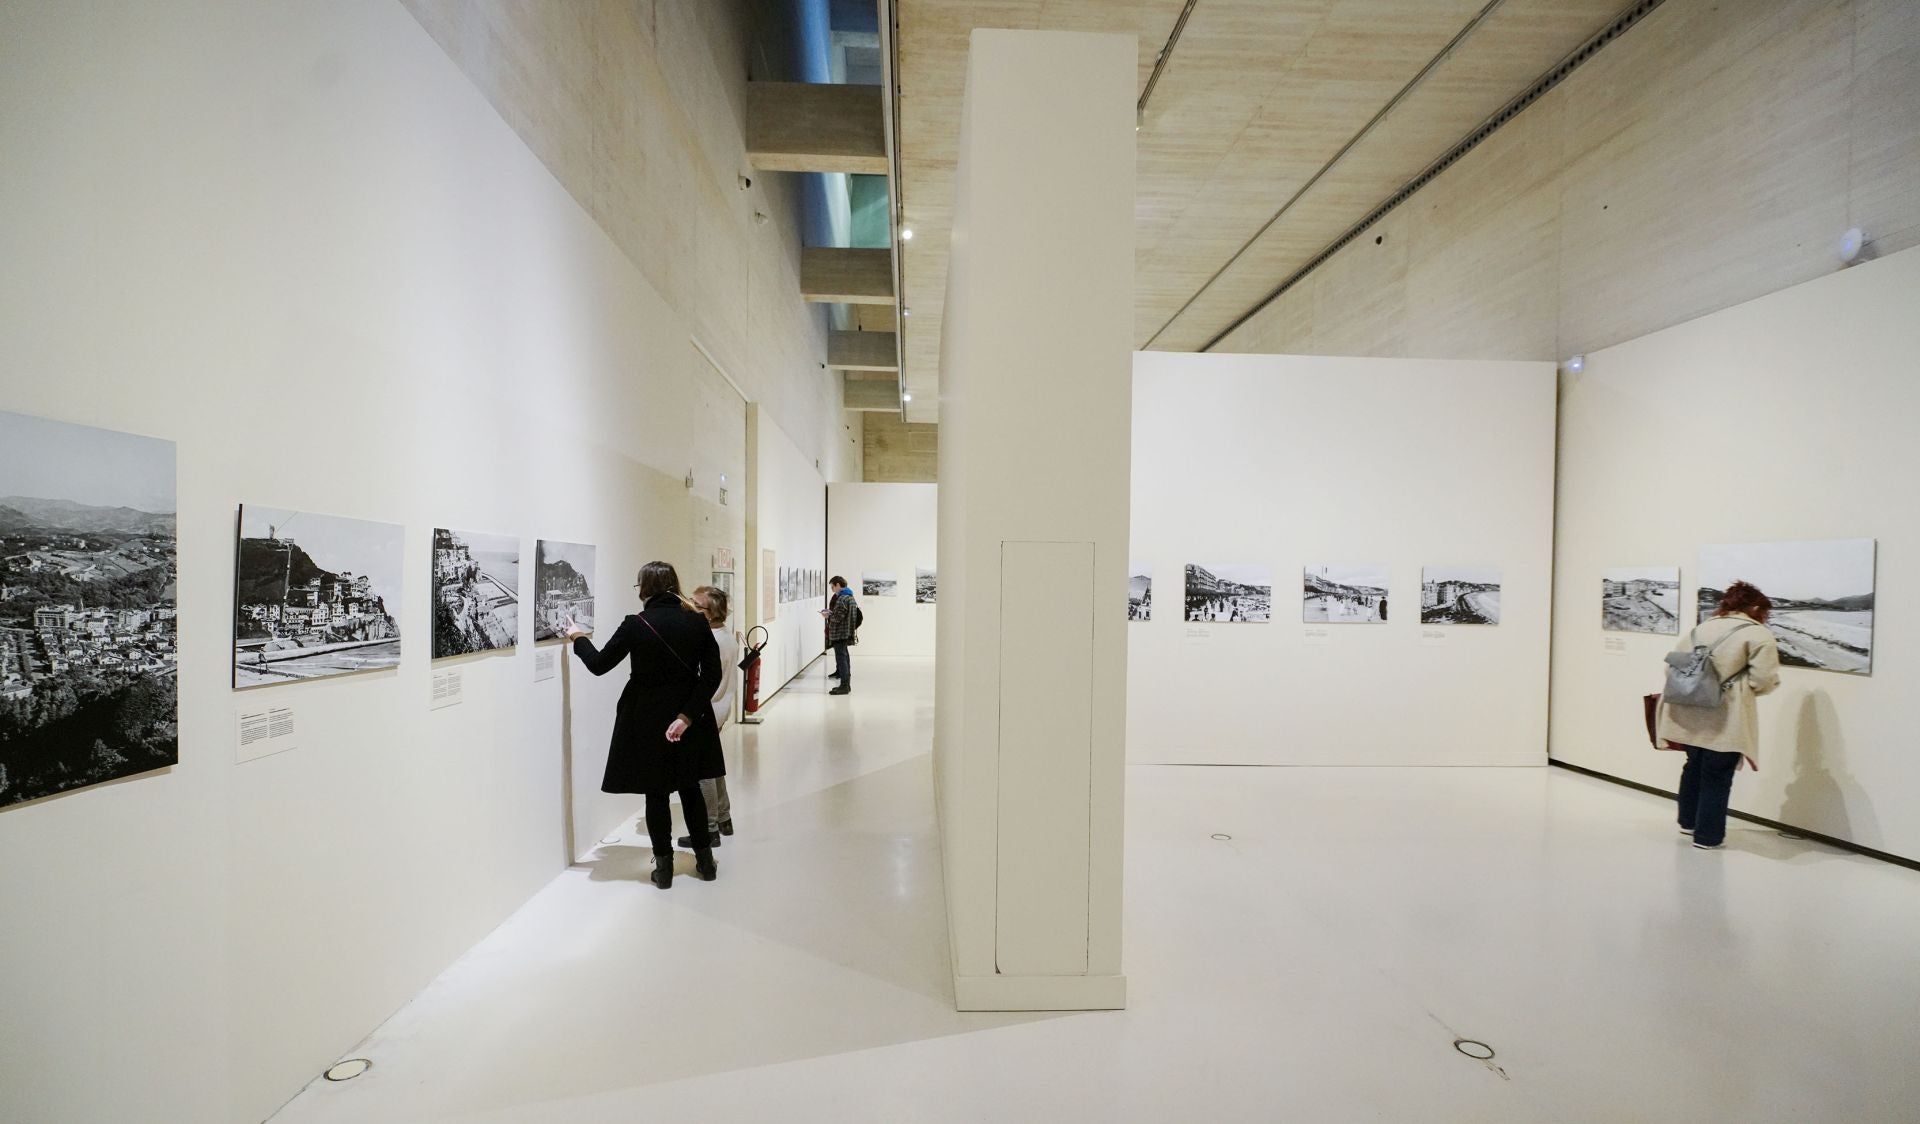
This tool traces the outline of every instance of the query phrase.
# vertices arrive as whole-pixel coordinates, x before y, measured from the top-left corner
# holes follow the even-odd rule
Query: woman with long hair
[[[1686,752],[1678,790],[1678,822],[1681,833],[1692,836],[1695,848],[1716,849],[1723,845],[1732,780],[1743,760],[1758,768],[1758,724],[1756,698],[1774,690],[1780,682],[1777,639],[1765,625],[1772,608],[1771,600],[1753,584],[1737,580],[1725,591],[1713,616],[1703,620],[1675,647],[1677,652],[1709,647],[1716,677],[1724,684],[1720,707],[1678,706],[1661,701],[1657,729],[1658,745]]]
[[[599,677],[630,658],[630,678],[618,703],[602,792],[644,794],[646,822],[655,862],[651,880],[662,889],[671,887],[674,857],[670,795],[679,792],[699,876],[711,882],[718,874],[708,837],[707,814],[698,782],[699,759],[719,740],[710,703],[722,678],[718,651],[704,617],[688,608],[672,565],[654,560],[640,569],[637,587],[643,604],[641,611],[624,619],[604,649],[595,647],[588,632],[569,620],[565,634],[585,667]]]

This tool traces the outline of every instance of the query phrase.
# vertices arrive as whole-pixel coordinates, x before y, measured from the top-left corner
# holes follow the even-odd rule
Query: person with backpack
[[[827,640],[835,655],[834,677],[840,681],[828,694],[835,695],[847,695],[851,690],[849,646],[857,643],[857,632],[863,616],[844,578],[837,575],[831,578],[829,607],[821,611],[827,619]]]
[[[1758,769],[1758,720],[1755,699],[1774,690],[1780,682],[1780,656],[1776,638],[1765,625],[1772,608],[1771,600],[1753,584],[1737,580],[1724,593],[1713,616],[1699,623],[1668,657],[1667,687],[1659,704],[1656,745],[1686,752],[1677,795],[1679,831],[1692,837],[1695,848],[1716,850],[1723,845],[1732,780],[1743,760]]]

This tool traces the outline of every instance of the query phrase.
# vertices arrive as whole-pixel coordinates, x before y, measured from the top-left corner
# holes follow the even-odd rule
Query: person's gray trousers
[[[708,825],[711,838],[718,836],[720,823],[731,821],[730,806],[725,777],[702,779],[699,783],[708,811]]]

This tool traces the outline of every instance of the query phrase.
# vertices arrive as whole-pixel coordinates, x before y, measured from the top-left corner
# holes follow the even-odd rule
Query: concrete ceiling
[[[1626,0],[1197,0],[1146,107],[1139,135],[1134,345],[1145,350],[1199,350],[1267,300],[1275,288],[1539,77],[1628,8]],[[909,420],[934,422],[955,160],[969,33],[977,27],[1121,32],[1139,38],[1138,88],[1144,90],[1187,0],[897,0],[901,215],[916,237],[901,244],[904,368]]]

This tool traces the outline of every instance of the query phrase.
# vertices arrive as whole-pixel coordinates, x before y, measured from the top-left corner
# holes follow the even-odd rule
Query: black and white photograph
[[[568,620],[590,632],[594,629],[594,599],[593,588],[596,547],[589,545],[541,539],[536,541],[533,596],[534,604],[534,642],[564,639]]]
[[[1144,563],[1134,562],[1129,567],[1128,621],[1150,621],[1152,614],[1152,568]]]
[[[1864,675],[1871,674],[1875,596],[1875,539],[1850,539],[1703,546],[1701,550],[1697,603],[1698,619],[1710,618],[1728,586],[1741,579],[1759,588],[1773,603],[1768,625],[1777,639],[1783,665]]]
[[[1257,564],[1189,564],[1185,572],[1185,621],[1190,622],[1268,622],[1271,618],[1272,589],[1273,581],[1271,567]]]
[[[0,411],[0,808],[177,764],[177,674],[175,445],[169,441]]]
[[[401,660],[401,604],[405,531],[398,525],[245,504],[240,508],[236,549],[233,684],[236,690],[396,667]]]
[[[916,568],[915,601],[920,604],[936,604],[937,586],[937,577],[935,568]]]
[[[1431,565],[1423,568],[1422,581],[1421,624],[1497,625],[1500,621],[1502,572],[1498,567],[1477,566]]]
[[[433,658],[437,659],[515,647],[518,642],[518,584],[519,538],[512,536],[470,533],[438,528],[433,531]]]
[[[1680,619],[1680,567],[1642,566],[1638,567],[1612,567],[1603,571],[1602,582],[1601,617],[1603,630],[1678,635]]]
[[[1307,623],[1382,623],[1388,620],[1389,568],[1383,565],[1352,565],[1324,564],[1306,567],[1303,572],[1303,621]]]
[[[871,571],[861,573],[862,596],[871,597],[889,597],[897,595],[897,581],[894,572]]]

